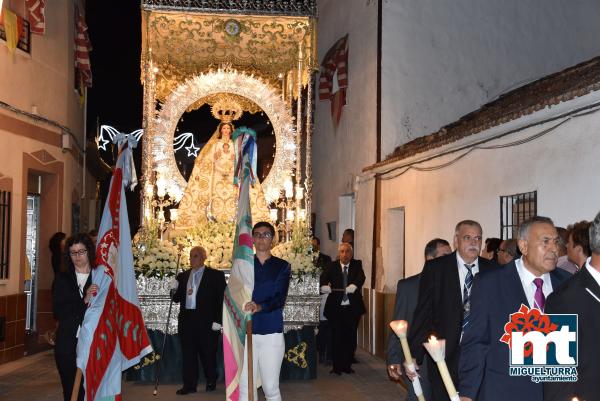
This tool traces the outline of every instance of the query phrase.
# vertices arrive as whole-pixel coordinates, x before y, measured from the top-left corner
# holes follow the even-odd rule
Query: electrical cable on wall
[[[596,113],[600,110],[600,103],[595,103],[572,112],[567,115],[563,115],[544,120],[527,126],[505,132],[490,138],[481,141],[474,145],[469,145],[432,156],[424,160],[416,161],[407,165],[399,172],[390,176],[386,176],[398,168],[393,168],[383,172],[374,174],[384,180],[390,180],[400,176],[411,170],[426,172],[439,170],[450,166],[454,164],[471,153],[476,150],[487,150],[500,149],[518,146],[525,144],[540,138],[552,132],[564,124],[574,119]],[[481,144],[487,143],[508,135],[536,126],[538,126],[561,118],[565,118],[563,120],[549,128],[543,130],[526,138],[503,144],[485,146],[481,146]],[[429,167],[419,167],[416,165],[463,150],[465,151],[451,160],[441,164]]]

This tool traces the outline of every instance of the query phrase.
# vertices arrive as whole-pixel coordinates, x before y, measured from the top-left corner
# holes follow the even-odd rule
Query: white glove
[[[346,293],[353,293],[357,290],[357,286],[353,284],[351,284],[346,287]]]
[[[172,278],[169,284],[169,288],[172,290],[176,290],[178,289],[178,285],[179,283],[177,279],[176,278]]]
[[[320,292],[324,294],[328,294],[332,292],[331,287],[327,285],[324,285],[320,287]]]
[[[218,322],[213,322],[212,325],[212,330],[215,331],[220,331],[222,327],[221,324],[217,323]]]

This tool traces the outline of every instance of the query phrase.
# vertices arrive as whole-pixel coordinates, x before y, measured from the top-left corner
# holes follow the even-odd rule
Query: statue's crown
[[[239,119],[243,113],[243,110],[240,104],[231,97],[225,94],[211,106],[211,111],[212,115],[217,119],[221,120],[222,123],[230,123],[235,120]]]

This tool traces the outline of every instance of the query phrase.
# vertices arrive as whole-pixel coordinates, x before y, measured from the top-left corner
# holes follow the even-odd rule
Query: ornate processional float
[[[142,0],[142,82],[144,87],[142,177],[142,227],[134,239],[134,251],[140,298],[148,329],[164,330],[168,306],[168,277],[175,273],[178,248],[182,249],[182,266],[186,266],[189,249],[195,245],[203,245],[208,253],[207,266],[225,270],[230,269],[237,190],[233,185],[233,151],[230,137],[242,116],[262,113],[268,120],[271,137],[263,141],[275,151],[271,158],[258,157],[260,174],[251,195],[253,221],[269,220],[276,226],[279,242],[272,253],[291,262],[293,276],[284,313],[285,330],[302,330],[319,322],[318,274],[311,248],[310,227],[312,184],[311,169],[311,150],[314,74],[318,68],[316,53],[316,0],[265,1],[181,0]],[[207,106],[218,125],[215,130],[200,126],[197,130],[214,132],[203,146],[196,146],[193,137],[176,134],[182,115]],[[188,177],[182,171],[177,149],[186,149],[188,157],[196,157]],[[174,318],[168,332],[176,333],[176,323]],[[262,143],[259,135],[258,146],[260,152]]]

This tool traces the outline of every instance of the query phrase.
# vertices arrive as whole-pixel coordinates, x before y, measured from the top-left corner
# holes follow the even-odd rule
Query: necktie
[[[343,287],[344,291],[348,285],[348,266],[344,266],[343,269]],[[348,302],[349,300],[348,296],[346,292],[345,291],[343,297],[343,302]]]
[[[472,269],[474,266],[474,264],[463,264],[467,269],[467,274],[465,280],[463,291],[463,322],[462,326],[463,332],[469,321],[470,309],[470,293],[473,281]]]
[[[544,311],[545,303],[545,297],[542,289],[543,287],[543,279],[539,278],[537,278],[533,280],[534,285],[536,286],[536,290],[534,296],[534,307],[535,307],[539,308],[542,312]]]

